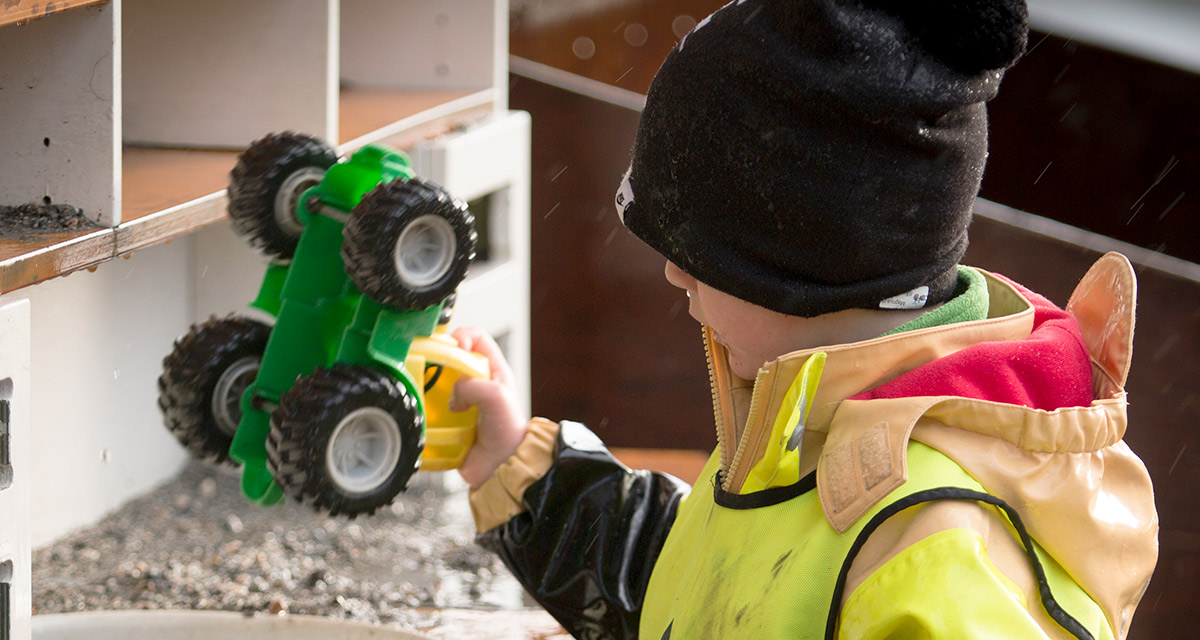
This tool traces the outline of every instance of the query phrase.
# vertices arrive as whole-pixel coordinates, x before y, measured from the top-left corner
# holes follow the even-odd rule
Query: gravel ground
[[[290,504],[266,508],[251,504],[240,494],[236,472],[192,462],[177,478],[89,527],[33,552],[33,598],[35,614],[124,609],[212,609],[258,614],[297,613],[377,623],[409,631],[426,631],[437,625],[438,610],[518,611],[526,607],[520,588],[494,556],[475,545],[464,492],[420,479],[388,509],[356,520],[328,517]]]

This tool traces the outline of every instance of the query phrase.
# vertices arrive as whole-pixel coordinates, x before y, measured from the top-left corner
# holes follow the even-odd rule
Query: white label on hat
[[[630,176],[632,169],[632,165],[624,174],[621,184],[615,197],[615,204],[620,221],[624,224],[624,216],[626,209],[634,202],[634,196],[632,186],[630,180]]]
[[[923,285],[903,294],[891,297],[884,300],[879,303],[880,309],[916,309],[923,308],[927,303],[929,291],[929,287]]]

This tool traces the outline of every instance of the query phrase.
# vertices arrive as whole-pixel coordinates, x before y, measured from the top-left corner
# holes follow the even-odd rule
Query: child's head
[[[957,265],[967,246],[967,228],[987,153],[985,102],[995,95],[1002,73],[1024,50],[1028,26],[1022,0],[736,0],[700,23],[668,56],[652,83],[638,130],[632,163],[616,199],[625,225],[687,275],[713,289],[779,314],[805,319],[846,310],[920,309],[946,301],[955,292]]]

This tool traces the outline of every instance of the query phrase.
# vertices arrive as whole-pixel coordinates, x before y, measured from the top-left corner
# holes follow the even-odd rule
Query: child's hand
[[[456,382],[449,405],[450,410],[463,411],[475,405],[479,409],[476,440],[459,469],[459,473],[472,488],[476,488],[489,478],[499,466],[516,452],[528,429],[528,417],[519,405],[514,377],[511,369],[495,341],[478,327],[464,327],[456,330],[453,335],[461,348],[481,354],[488,359],[492,378],[486,379],[462,377]]]

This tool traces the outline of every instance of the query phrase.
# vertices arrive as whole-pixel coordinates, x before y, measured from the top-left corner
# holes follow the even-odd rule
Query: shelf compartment
[[[348,112],[342,123],[343,131],[350,135],[343,135],[339,149],[344,154],[368,143],[381,142],[406,151],[417,143],[495,113],[498,98],[495,91],[487,89],[477,92],[461,94],[457,92],[426,92],[375,90],[343,90],[341,107]],[[367,133],[355,136],[360,130]]]
[[[123,116],[124,140],[128,145],[241,149],[264,133],[286,129],[306,132],[328,139],[336,138],[337,110],[337,0],[166,0],[124,0],[122,27],[123,49]]]
[[[88,219],[107,227],[120,223],[119,122],[117,111],[120,44],[116,39],[116,26],[119,22],[119,4],[92,5],[21,24],[0,26],[0,147],[8,158],[0,175],[0,204],[15,206],[29,203],[68,204],[80,209]]]

